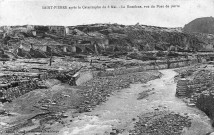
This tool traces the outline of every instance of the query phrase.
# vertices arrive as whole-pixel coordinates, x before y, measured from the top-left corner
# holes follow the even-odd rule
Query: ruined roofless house
[[[65,36],[69,34],[70,32],[69,28],[64,26],[50,26],[48,27],[50,32],[50,33],[57,34],[55,35],[61,36]]]
[[[85,36],[81,35],[75,36],[77,35],[73,35],[71,36],[66,36],[66,40],[69,40],[70,41],[70,45],[72,49],[72,52],[77,53],[83,53],[89,51],[93,52],[94,53],[99,54],[103,49],[105,52],[105,47],[107,46],[109,42],[108,43],[108,39],[101,37],[96,37],[96,35],[94,36]],[[80,50],[82,51],[77,51]]]

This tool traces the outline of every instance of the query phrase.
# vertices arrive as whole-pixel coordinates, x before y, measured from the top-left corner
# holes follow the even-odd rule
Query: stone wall
[[[195,106],[204,112],[213,120],[214,118],[214,81],[213,83],[214,77],[214,71],[212,71],[209,69],[198,69],[194,71],[189,79],[182,79],[178,80],[176,92],[176,95],[180,97],[186,97],[190,100],[187,100],[188,104],[188,105]],[[192,67],[191,69],[188,70],[192,70]]]
[[[184,78],[180,79],[182,80],[178,80],[176,90],[176,96],[187,96],[188,95],[190,90],[189,89],[188,84],[189,86],[189,80],[188,80]]]
[[[149,64],[148,64],[137,66],[130,68],[125,68],[111,69],[104,71],[97,71],[93,72],[93,75],[94,77],[99,76],[101,77],[108,76],[120,75],[124,74],[137,72],[141,72],[149,70],[155,70],[168,69],[168,67],[171,68],[177,68],[186,66],[194,64],[198,64],[197,59],[191,59],[193,60],[186,59],[182,60],[174,60],[170,61],[170,63],[169,67],[166,61],[160,62],[152,62]]]
[[[2,100],[4,99],[8,101],[12,101],[12,100],[33,90],[39,88],[39,87],[36,80],[32,79],[27,78],[29,79],[25,80],[19,80],[11,82],[10,82],[8,86],[1,87],[0,90],[1,95],[0,99]]]
[[[195,77],[191,79],[190,80],[182,78],[179,81],[178,79],[176,93],[179,93],[181,91],[186,91],[186,94],[181,94],[180,96],[191,96],[192,99],[197,99],[193,96],[197,96],[198,94],[196,93],[200,93],[209,89],[213,82],[214,77],[213,79],[214,74],[211,72],[207,70],[198,70],[200,71],[196,71],[193,76]],[[179,96],[179,94],[177,95]]]
[[[213,122],[214,118],[214,85],[213,80],[214,80],[213,76],[214,76],[213,72],[209,72],[209,73],[202,75],[198,75],[193,82],[191,86],[192,90],[194,90],[194,91],[190,99],[190,100],[195,106],[201,110],[206,113],[206,115],[212,119]],[[212,123],[212,126],[214,126],[214,123]]]

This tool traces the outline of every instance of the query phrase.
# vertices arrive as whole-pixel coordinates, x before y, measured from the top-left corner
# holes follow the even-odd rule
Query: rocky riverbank
[[[167,111],[155,111],[149,113],[143,114],[139,116],[139,119],[136,123],[133,130],[130,131],[130,135],[140,135],[144,134],[149,135],[180,135],[183,131],[185,126],[187,128],[191,126],[191,119],[188,118],[188,116],[182,116],[181,114],[173,112]]]
[[[213,107],[214,99],[214,89],[213,84],[214,74],[213,65],[196,65],[198,66],[184,68],[176,71],[180,72],[179,73],[179,76],[185,78],[185,80],[188,82],[184,85],[187,85],[186,90],[189,94],[187,95],[183,95],[183,97],[182,97],[187,104],[194,106],[205,112],[205,114],[213,120],[214,118],[214,105]]]
[[[174,135],[204,135],[212,131],[211,127],[209,124],[208,117],[204,113],[199,110],[195,108],[189,107],[180,99],[175,96],[176,88],[176,84],[174,81],[174,77],[177,73],[172,70],[159,70],[162,74],[161,78],[156,79],[150,81],[145,84],[134,84],[129,87],[131,88],[126,88],[117,92],[113,92],[114,94],[109,97],[107,101],[101,104],[88,112],[81,113],[78,117],[73,118],[72,121],[60,130],[59,134],[68,135],[72,134],[75,135],[94,135],[96,134],[101,135],[105,134],[112,135],[129,135],[127,134],[135,135],[139,135],[143,134],[148,135],[167,135],[165,134]]]
[[[127,88],[131,85],[129,84],[138,83],[145,83],[149,81],[160,77],[161,75],[162,74],[157,71],[149,71],[145,72],[131,73],[127,74],[114,76],[102,77],[98,78],[94,78],[94,79],[89,81],[84,84],[81,85],[86,87],[81,90],[80,92],[82,96],[83,94],[84,99],[84,103],[79,107],[80,112],[85,111],[90,111],[91,108],[107,100],[107,96],[108,97],[114,92],[121,89]]]
[[[2,112],[2,116],[5,116],[8,114],[14,114],[13,117],[9,117],[6,119],[3,117],[1,119],[2,123],[5,123],[5,125],[1,125],[1,130],[3,130],[12,133],[17,131],[21,133],[24,129],[27,132],[48,132],[49,128],[46,128],[57,123],[58,126],[63,126],[63,118],[68,117],[64,113],[72,110],[72,114],[81,113],[90,111],[94,109],[94,107],[106,101],[109,96],[113,93],[121,89],[129,87],[131,83],[138,83],[136,82],[144,83],[150,80],[155,79],[162,75],[157,71],[148,71],[146,72],[136,73],[132,73],[123,75],[103,77],[95,78],[79,86],[71,86],[57,82],[53,80],[49,80],[49,84],[54,84],[48,89],[42,89],[34,90],[22,96],[16,98],[13,102],[4,104]],[[35,127],[35,122],[39,123]],[[26,127],[32,127],[27,129]]]

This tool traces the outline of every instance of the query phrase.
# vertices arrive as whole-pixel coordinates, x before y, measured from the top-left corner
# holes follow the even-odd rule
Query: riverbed
[[[127,88],[115,93],[104,103],[98,106],[90,112],[80,114],[79,116],[74,118],[72,122],[60,130],[59,134],[68,135],[106,135],[118,131],[122,131],[117,134],[124,135],[128,135],[130,130],[133,129],[134,124],[137,120],[139,115],[157,110],[166,110],[171,111],[185,115],[190,117],[192,122],[191,127],[183,129],[183,135],[202,135],[212,131],[213,130],[210,124],[210,119],[202,112],[196,108],[187,106],[181,99],[175,97],[176,87],[176,82],[174,82],[174,77],[178,74],[172,69],[160,70],[160,72],[163,74],[161,78],[150,81],[144,84],[132,84],[130,88]],[[139,99],[139,94],[145,91],[148,91],[147,95],[141,99]]]

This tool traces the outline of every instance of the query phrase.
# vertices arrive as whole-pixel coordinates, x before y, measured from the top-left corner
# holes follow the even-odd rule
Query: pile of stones
[[[134,128],[135,129],[130,131],[130,135],[170,135],[180,135],[184,127],[190,127],[191,125],[191,119],[187,116],[183,116],[177,113],[168,111],[153,111],[155,112],[150,112],[139,116],[139,120],[135,123]]]
[[[9,76],[11,77],[1,78],[0,91],[1,100],[5,99],[7,101],[11,101],[16,98],[26,93],[35,89],[39,88],[38,84],[38,80],[34,78],[25,77],[21,76]]]
[[[152,72],[133,73],[123,75],[113,76],[109,76],[105,77],[95,78],[81,85],[82,89],[83,90],[79,91],[82,96],[83,96],[84,100],[84,101],[79,107],[80,112],[89,111],[95,107],[95,106],[101,104],[99,103],[105,102],[110,95],[115,91],[125,88],[128,88],[132,82],[133,83],[139,82],[144,83],[146,82],[160,77],[160,73],[159,72],[151,71]]]

